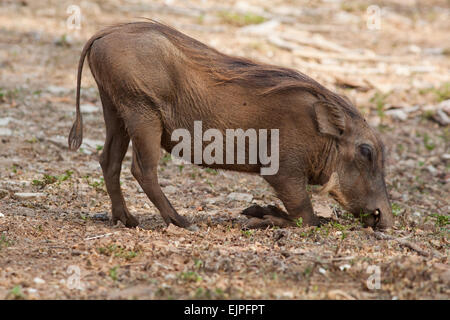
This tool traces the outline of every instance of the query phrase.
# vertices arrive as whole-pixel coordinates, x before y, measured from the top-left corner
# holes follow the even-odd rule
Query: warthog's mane
[[[322,100],[335,103],[340,106],[347,114],[353,118],[361,117],[359,113],[348,100],[329,90],[317,82],[301,72],[288,68],[256,62],[245,58],[227,55],[162,23],[147,18],[148,21],[130,23],[138,30],[155,30],[163,35],[176,47],[199,69],[209,73],[216,80],[218,84],[225,83],[235,83],[243,86],[255,88],[257,94],[264,95],[268,95],[290,90],[300,90],[305,91],[313,95]]]

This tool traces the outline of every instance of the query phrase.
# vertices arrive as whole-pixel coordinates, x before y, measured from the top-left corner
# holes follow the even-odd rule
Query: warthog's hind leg
[[[157,168],[160,155],[160,149],[162,129],[162,124],[157,114],[146,114],[145,118],[136,114],[127,123],[131,137],[133,146],[133,158],[131,171],[134,176],[150,200],[158,209],[163,219],[167,225],[172,223],[180,227],[187,228],[191,225],[185,217],[179,215],[173,207],[162,191],[158,183]]]
[[[118,115],[116,110],[109,98],[104,92],[100,91],[100,95],[103,107],[103,111],[106,128],[106,139],[102,153],[100,157],[100,164],[102,169],[106,187],[112,203],[112,213],[111,224],[114,225],[120,220],[126,227],[135,227],[139,224],[138,220],[129,213],[120,186],[120,179],[121,165],[129,144],[130,139],[125,129],[123,121]]]

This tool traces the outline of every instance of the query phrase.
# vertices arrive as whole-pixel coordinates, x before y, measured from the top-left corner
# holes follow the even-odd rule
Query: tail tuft
[[[77,118],[72,127],[70,131],[69,137],[68,140],[69,149],[74,151],[79,149],[82,143],[83,137],[83,130],[81,118]]]

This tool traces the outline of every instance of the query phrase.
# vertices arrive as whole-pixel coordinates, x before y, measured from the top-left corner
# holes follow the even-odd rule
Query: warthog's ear
[[[323,101],[316,101],[313,105],[319,130],[322,134],[326,134],[338,138],[344,133],[345,129],[345,117],[343,111],[335,104],[329,102]]]

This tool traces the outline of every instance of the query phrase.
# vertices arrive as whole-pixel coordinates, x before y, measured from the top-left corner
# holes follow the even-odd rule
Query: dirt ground
[[[450,157],[449,141],[450,93],[450,1],[258,1],[175,0],[171,1],[116,0],[106,1],[61,1],[7,0],[0,3],[0,299],[396,299],[450,299],[449,239]],[[85,68],[82,83],[82,109],[84,113],[84,144],[78,152],[68,152],[66,140],[75,114],[76,69],[82,46],[94,32],[107,25],[136,20],[140,17],[152,18],[166,23],[224,52],[297,69],[311,76],[329,88],[349,97],[380,133],[386,145],[388,158],[386,178],[396,221],[393,229],[382,234],[366,229],[330,199],[313,194],[313,204],[319,213],[331,215],[334,221],[319,228],[304,227],[260,230],[241,230],[246,218],[238,214],[251,204],[281,204],[261,177],[252,175],[203,169],[192,165],[178,166],[162,153],[159,176],[164,192],[178,212],[197,224],[199,231],[192,232],[172,226],[166,228],[157,210],[144,194],[130,173],[130,151],[125,157],[122,174],[122,188],[131,212],[142,222],[137,229],[109,225],[110,204],[98,162],[104,140],[104,124],[98,92],[89,70]],[[68,28],[77,23],[70,5],[77,5],[81,12],[80,29]],[[366,22],[377,14],[379,8],[380,24]]]

